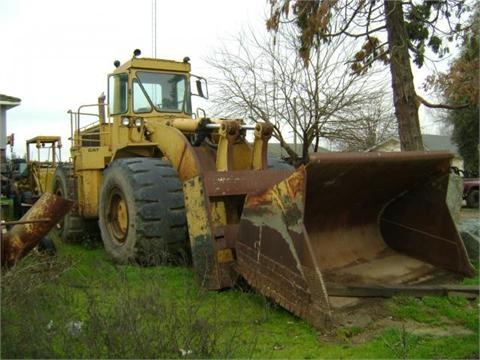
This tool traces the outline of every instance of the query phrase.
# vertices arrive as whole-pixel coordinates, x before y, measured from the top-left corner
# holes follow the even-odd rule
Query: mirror
[[[203,98],[208,99],[208,93],[207,80],[204,78],[194,75],[192,75],[192,78],[195,78],[195,89],[193,86],[192,89],[192,95],[198,96]],[[196,91],[193,90],[194,88]]]

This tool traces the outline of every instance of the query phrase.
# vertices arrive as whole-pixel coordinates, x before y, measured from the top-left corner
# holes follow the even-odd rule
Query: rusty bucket
[[[241,218],[236,251],[239,272],[254,286],[289,310],[318,326],[323,326],[331,315],[328,284],[395,284],[418,283],[434,278],[439,268],[471,276],[474,272],[445,201],[448,182],[451,154],[444,152],[402,152],[398,153],[336,153],[315,155],[306,167],[300,168],[283,181],[261,193],[247,196]]]
[[[20,220],[15,222],[15,225],[1,237],[1,254],[2,266],[11,266],[19,259],[24,256],[37,245],[40,240],[47,234],[70,209],[73,204],[73,202],[64,198],[59,197],[51,193],[44,193]]]

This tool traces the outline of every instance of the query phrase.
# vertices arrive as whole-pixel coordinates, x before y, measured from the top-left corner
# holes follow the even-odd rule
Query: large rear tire
[[[75,202],[73,207],[63,218],[57,225],[57,230],[60,237],[65,243],[77,243],[82,241],[86,225],[84,219],[78,214],[78,210],[76,194],[74,183],[74,180],[71,173],[72,171],[72,166],[68,164],[60,164],[56,169],[54,175],[52,192],[56,195],[71,200]]]
[[[104,179],[100,197],[99,210],[99,225],[106,251],[116,262],[125,263],[134,261],[143,265],[153,265],[176,262],[187,257],[187,224],[185,212],[183,193],[183,187],[177,173],[167,160],[148,158],[130,158],[115,160],[104,173]]]

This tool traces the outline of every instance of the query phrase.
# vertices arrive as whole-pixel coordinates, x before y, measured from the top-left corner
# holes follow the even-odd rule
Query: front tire
[[[187,245],[187,226],[183,195],[183,187],[177,173],[167,160],[148,158],[130,158],[115,160],[105,172],[99,207],[99,225],[106,251],[116,261],[120,263],[126,263],[134,261],[143,265],[154,265],[175,262],[181,257],[186,255]]]
[[[72,165],[62,164],[56,167],[54,175],[52,192],[56,195],[60,197],[74,201],[74,206],[62,219],[57,225],[57,232],[64,243],[78,243],[82,241],[86,226],[84,219],[79,215],[73,176],[72,175]]]

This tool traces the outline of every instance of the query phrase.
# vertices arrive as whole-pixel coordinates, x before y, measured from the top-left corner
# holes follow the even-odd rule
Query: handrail
[[[82,131],[86,130],[90,127],[94,128],[96,122],[100,128],[100,121],[101,117],[99,113],[84,112],[83,109],[94,106],[98,108],[107,106],[107,103],[97,103],[93,104],[86,104],[79,106],[76,112],[69,109],[71,130],[70,135],[70,139],[72,143],[72,147],[77,147],[81,145],[83,138]],[[85,116],[93,116],[97,118],[97,120],[80,127],[82,114],[85,118]],[[101,132],[92,132],[87,135],[96,135],[100,136]],[[88,139],[88,141],[96,141],[100,142],[100,140],[92,139]]]
[[[92,127],[92,129],[94,125],[97,126],[99,126],[98,123],[94,122],[91,123],[86,125],[80,128],[79,130],[86,130],[87,128]]]

